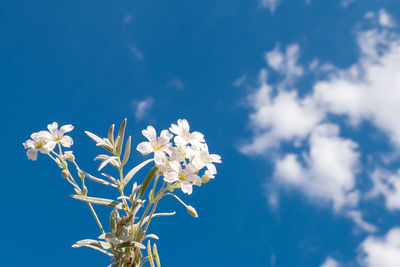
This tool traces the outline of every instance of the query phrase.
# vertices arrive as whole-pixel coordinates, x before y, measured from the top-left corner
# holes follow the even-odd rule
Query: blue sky
[[[82,131],[87,130],[105,136],[109,125],[128,119],[127,132],[132,135],[134,146],[145,140],[140,131],[151,124],[159,131],[167,128],[178,119],[187,118],[192,129],[204,133],[211,152],[221,155],[223,163],[218,166],[218,175],[214,180],[182,198],[197,209],[200,218],[194,219],[175,201],[167,199],[160,206],[160,211],[178,211],[176,216],[155,221],[150,230],[159,236],[158,246],[163,266],[358,266],[379,267],[400,266],[400,126],[400,2],[395,0],[330,0],[270,0],[138,1],[98,1],[94,4],[86,1],[14,1],[4,0],[0,9],[0,73],[3,152],[1,156],[3,182],[1,226],[3,241],[0,245],[4,265],[61,266],[105,266],[110,262],[106,256],[86,248],[74,249],[70,246],[77,240],[97,237],[99,232],[87,206],[69,197],[73,190],[60,176],[58,167],[41,154],[35,163],[27,159],[22,144],[32,132],[43,130],[48,123],[73,124],[74,152],[81,166],[95,174],[97,166],[93,159],[100,151]],[[110,189],[91,183],[88,188],[94,196],[113,195]],[[146,159],[136,151],[129,163],[133,165]],[[99,215],[107,222],[109,210],[99,208]]]

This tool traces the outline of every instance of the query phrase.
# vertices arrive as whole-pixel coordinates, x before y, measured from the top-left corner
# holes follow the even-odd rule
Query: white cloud
[[[325,261],[320,267],[338,267],[340,266],[338,262],[334,259],[330,257],[327,257]]]
[[[342,7],[346,8],[347,7],[356,0],[342,0],[341,3]]]
[[[400,112],[400,44],[399,39],[394,39],[386,30],[380,31],[374,29],[359,34],[358,42],[361,50],[361,57],[358,62],[346,70],[338,70],[329,80],[318,82],[314,87],[314,100],[324,107],[326,111],[335,114],[347,115],[355,124],[362,120],[366,120],[371,122],[379,129],[388,135],[393,144],[400,148],[400,122],[397,117]]]
[[[131,46],[131,51],[134,56],[139,60],[143,60],[144,57],[142,51],[141,51],[135,46]]]
[[[373,225],[365,221],[364,220],[362,217],[362,213],[359,211],[354,210],[352,211],[347,212],[347,217],[351,218],[355,224],[363,230],[370,233],[376,232],[377,230],[376,226]]]
[[[367,194],[371,197],[375,197],[384,196],[385,200],[386,207],[390,210],[400,210],[400,169],[395,173],[391,173],[385,170],[381,169],[377,169],[372,173],[371,178],[373,182],[373,186],[372,190]]]
[[[310,98],[299,99],[296,91],[279,91],[277,95],[273,98],[273,88],[267,84],[267,70],[261,70],[260,75],[260,88],[254,94],[249,97],[249,101],[253,104],[254,111],[250,116],[250,123],[255,135],[252,142],[242,147],[241,151],[246,154],[264,154],[268,148],[279,146],[280,141],[284,140],[299,139],[303,139],[309,134],[316,124],[322,120],[324,115],[319,112]]]
[[[381,9],[379,12],[379,23],[381,26],[390,27],[394,27],[396,25],[393,19],[390,14],[389,15],[385,9]]]
[[[355,179],[362,167],[359,163],[358,145],[353,141],[339,135],[339,124],[333,125],[330,121],[333,114],[346,125],[357,126],[360,122],[367,121],[379,131],[387,136],[394,149],[400,150],[400,92],[400,37],[392,32],[390,28],[394,23],[387,11],[366,16],[375,21],[376,28],[359,31],[357,35],[357,43],[360,51],[358,60],[351,66],[345,69],[341,69],[331,64],[321,63],[316,58],[305,70],[298,62],[300,51],[298,44],[293,44],[282,50],[278,44],[273,50],[266,53],[265,57],[268,68],[260,70],[259,86],[248,98],[252,110],[249,117],[249,126],[253,133],[251,140],[240,148],[240,152],[250,155],[269,155],[275,166],[275,182],[298,190],[310,199],[318,203],[322,201],[332,203],[334,211],[342,211],[343,215],[353,220],[358,227],[368,232],[376,232],[376,226],[364,221],[358,204],[366,192],[358,189]],[[397,200],[396,195],[400,195],[400,177],[383,176],[379,178],[373,177],[375,186],[370,196],[384,195],[389,209],[400,209],[400,196]],[[324,72],[328,77],[315,82],[308,94],[300,96],[295,87],[295,82],[306,74],[306,71],[314,73]],[[298,152],[277,157],[282,143],[295,147]],[[275,72],[283,78],[274,83],[268,83],[268,72]],[[278,207],[276,195],[269,199],[273,206]]]
[[[275,70],[287,76],[301,76],[303,73],[303,68],[298,64],[299,52],[300,49],[298,44],[291,44],[286,49],[285,54],[280,50],[280,46],[278,45],[271,51],[270,51],[265,54],[266,60],[270,67]]]
[[[355,173],[357,172],[359,161],[359,154],[356,150],[358,145],[350,140],[339,137],[339,130],[338,126],[330,124],[324,124],[315,128],[309,140],[310,146],[309,154],[303,153],[302,160],[305,163],[301,163],[296,154],[288,154],[283,158],[276,161],[275,170],[275,177],[279,183],[281,183],[298,188],[312,199],[316,199],[331,202],[335,210],[338,211],[345,207],[353,207],[357,205],[359,198],[359,192],[355,188]]]
[[[267,8],[269,9],[271,13],[274,13],[278,4],[279,4],[280,0],[261,0],[261,3],[262,7]]]
[[[170,80],[167,84],[167,86],[172,88],[180,90],[184,89],[185,86],[182,80],[177,78]]]
[[[363,266],[370,267],[396,267],[400,266],[400,228],[393,228],[382,238],[370,236],[360,245],[360,250],[359,261]]]
[[[141,120],[148,116],[149,111],[153,105],[154,101],[154,99],[150,97],[147,98],[142,100],[133,100],[131,103],[131,104],[134,108],[134,114],[137,121]]]

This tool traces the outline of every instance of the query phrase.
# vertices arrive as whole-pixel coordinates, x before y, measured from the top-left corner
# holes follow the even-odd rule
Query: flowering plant
[[[76,242],[73,247],[89,247],[109,255],[114,261],[109,267],[136,267],[141,266],[148,261],[151,267],[160,266],[160,260],[155,242],[152,247],[150,239],[158,239],[157,235],[147,233],[152,218],[172,215],[176,213],[156,213],[157,204],[165,196],[172,196],[185,206],[190,215],[197,217],[196,209],[187,204],[176,195],[175,190],[180,189],[185,193],[191,195],[194,186],[200,186],[216,176],[217,171],[214,163],[222,163],[219,155],[209,153],[203,134],[196,132],[191,132],[188,122],[184,119],[178,120],[177,124],[172,124],[169,130],[163,130],[158,137],[156,131],[151,125],[141,132],[149,140],[139,144],[136,149],[144,155],[153,153],[154,157],[143,162],[125,173],[124,169],[131,154],[131,136],[128,137],[124,146],[125,125],[128,120],[124,119],[119,129],[118,134],[114,139],[114,123],[109,129],[107,138],[101,138],[89,131],[84,132],[108,153],[99,155],[94,159],[101,161],[97,171],[102,170],[105,166],[110,165],[117,169],[118,179],[107,173],[100,173],[105,178],[98,178],[82,170],[78,164],[72,151],[63,151],[63,147],[70,148],[73,144],[73,139],[65,134],[73,130],[73,125],[64,125],[59,130],[57,122],[47,125],[48,131],[41,131],[32,134],[30,139],[23,144],[29,159],[35,161],[37,157],[38,151],[49,156],[60,167],[62,177],[72,185],[76,194],[70,195],[75,199],[86,202],[97,223],[101,233],[97,240],[91,239],[86,239]],[[120,195],[117,199],[111,199],[88,196],[88,189],[86,185],[86,179],[117,189]],[[94,209],[93,204],[111,207],[109,231],[106,232]],[[135,175],[139,170],[151,163],[155,164],[140,184]],[[70,169],[69,162],[74,166],[80,181],[74,178]],[[126,196],[125,189],[132,179],[131,192]],[[201,169],[205,169],[201,176]]]

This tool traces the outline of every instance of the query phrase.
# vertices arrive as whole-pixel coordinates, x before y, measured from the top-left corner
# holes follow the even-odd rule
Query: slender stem
[[[163,181],[163,183],[159,192],[155,197],[156,202],[155,202],[151,212],[149,216],[149,218],[145,227],[145,229],[143,233],[145,234],[149,226],[153,215],[158,204],[158,203],[161,199],[167,187],[164,188],[165,184],[165,181]]]
[[[152,201],[151,203],[150,201],[146,208],[143,214],[142,215],[142,216],[139,222],[138,229],[140,229],[142,225],[143,221],[146,216],[146,214],[147,214],[149,210],[152,205]]]
[[[158,200],[153,206],[152,210],[149,216],[149,218],[147,222],[144,230],[143,232],[144,236],[149,226],[150,222],[152,218],[152,214],[153,215],[158,203]]]
[[[105,233],[105,232],[99,219],[91,203],[88,203],[90,209],[98,225],[98,226],[103,234]]]
[[[187,204],[182,201],[179,197],[174,194],[170,193],[166,193],[163,195],[170,195],[176,198],[180,203],[186,207],[187,207]]]

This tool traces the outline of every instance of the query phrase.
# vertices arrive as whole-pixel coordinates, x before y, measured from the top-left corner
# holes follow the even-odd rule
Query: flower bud
[[[209,176],[205,174],[202,176],[202,183],[208,183],[210,179],[210,176]]]
[[[72,151],[65,151],[63,156],[65,157],[63,158],[71,162],[75,161],[75,158]]]
[[[61,176],[64,178],[67,178],[69,175],[69,171],[65,169],[61,172]]]
[[[186,207],[189,214],[196,218],[198,217],[198,215],[194,207],[193,207],[189,205],[187,206]]]

